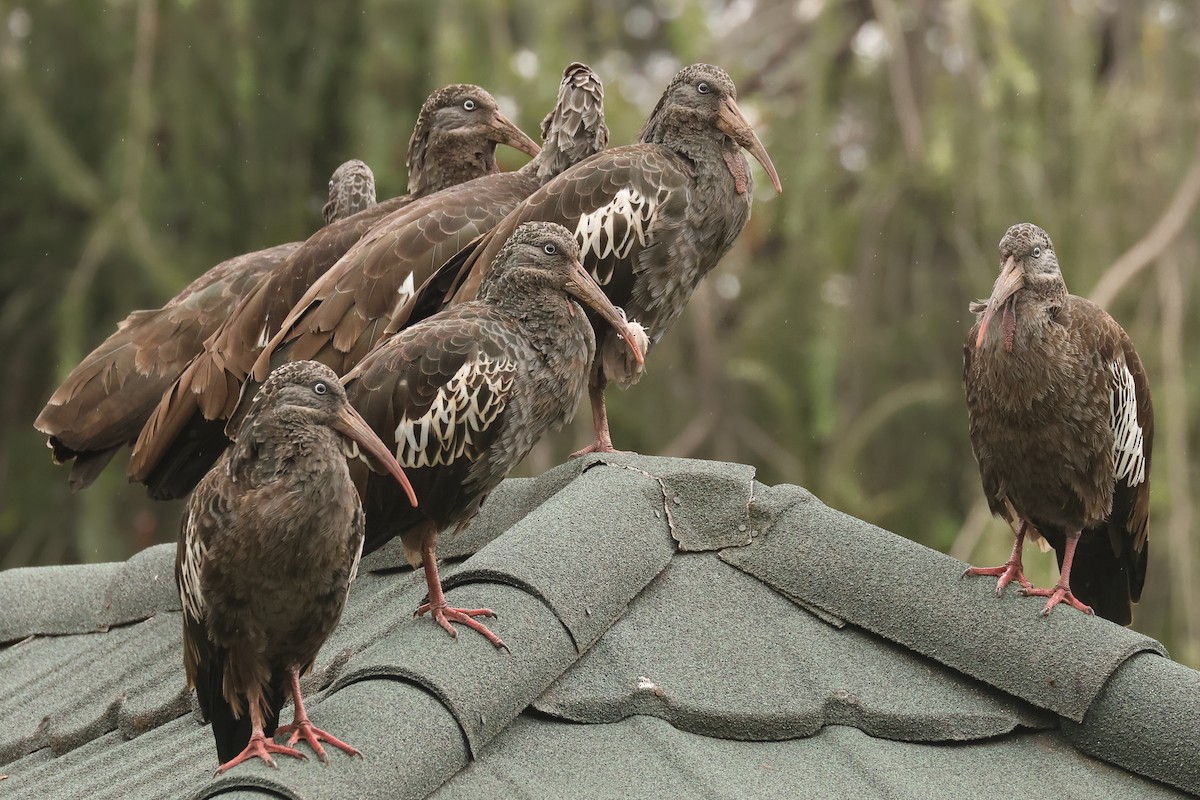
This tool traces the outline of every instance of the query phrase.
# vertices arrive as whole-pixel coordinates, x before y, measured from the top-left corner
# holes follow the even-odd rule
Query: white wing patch
[[[181,576],[180,597],[186,613],[198,623],[205,619],[205,603],[201,586],[200,573],[206,554],[206,548],[196,530],[193,514],[189,514],[186,524],[184,556],[180,572]]]
[[[609,203],[581,217],[574,233],[580,243],[582,260],[586,260],[590,256],[598,260],[607,259],[611,256],[620,259],[626,258],[636,244],[645,246],[649,230],[655,221],[660,204],[631,186],[620,189]],[[611,266],[605,275],[592,274],[600,285],[606,285],[612,278]]]
[[[1113,432],[1113,458],[1116,481],[1124,480],[1129,486],[1137,486],[1145,481],[1145,460],[1143,431],[1138,421],[1138,409],[1134,379],[1127,365],[1123,361],[1110,364],[1112,376],[1112,390],[1110,398],[1110,426]]]
[[[414,276],[411,270],[397,291],[398,297],[396,307],[404,306],[415,294],[414,281]]]
[[[465,363],[437,393],[431,406],[425,414],[415,419],[404,418],[396,428],[395,437],[397,444],[396,459],[403,467],[416,468],[449,464],[462,457],[467,448],[474,443],[479,433],[485,431],[504,409],[517,371],[517,363],[511,359],[495,360],[481,357]]]
[[[361,536],[358,539],[358,546],[353,560],[347,585],[347,590],[355,582],[358,573],[365,541],[365,537]],[[361,514],[361,509],[359,513]]]

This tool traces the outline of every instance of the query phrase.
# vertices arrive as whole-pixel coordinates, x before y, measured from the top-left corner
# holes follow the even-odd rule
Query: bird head
[[[641,141],[655,141],[671,118],[691,118],[697,124],[714,128],[751,154],[766,170],[777,192],[782,192],[782,187],[776,170],[765,148],[738,106],[736,100],[736,87],[728,74],[719,67],[707,64],[695,64],[684,68],[675,75],[643,129]]]
[[[378,471],[390,473],[404,488],[413,507],[417,505],[415,494],[404,472],[389,449],[378,437],[363,418],[349,403],[343,384],[329,367],[313,361],[299,361],[283,364],[272,372],[254,398],[248,412],[239,429],[239,436],[267,414],[284,414],[303,420],[306,424],[327,426],[358,446],[360,450]]]
[[[376,204],[376,193],[374,176],[370,168],[362,161],[354,159],[342,163],[334,172],[328,184],[328,200],[322,209],[326,225],[345,218]]]
[[[408,192],[417,196],[426,192],[426,169],[431,151],[438,149],[459,153],[463,157],[485,162],[490,167],[494,165],[494,151],[498,144],[508,145],[533,157],[540,153],[540,147],[500,111],[494,97],[483,88],[470,84],[453,84],[437,90],[427,98],[419,113],[410,142],[406,164],[409,174]]]
[[[480,289],[480,298],[496,297],[505,292],[529,292],[531,288],[540,286],[564,293],[593,311],[604,320],[624,339],[637,363],[642,365],[644,357],[637,333],[630,328],[623,313],[615,307],[592,277],[582,266],[579,244],[572,233],[558,223],[542,222],[528,222],[520,225],[509,238],[496,256]]]
[[[981,346],[990,323],[996,312],[1007,304],[1006,315],[1011,314],[1015,326],[1015,300],[1017,293],[1028,287],[1051,282],[1061,283],[1062,279],[1060,270],[1050,237],[1044,230],[1030,223],[1021,223],[1011,227],[1002,239],[999,246],[1002,263],[1000,274],[988,299],[972,304],[972,310],[983,313],[976,341],[976,348]],[[1011,335],[1006,332],[1006,348],[1011,351]]]

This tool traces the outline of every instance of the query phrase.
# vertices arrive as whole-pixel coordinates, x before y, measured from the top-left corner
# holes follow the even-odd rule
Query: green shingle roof
[[[1106,797],[1173,797],[1200,790],[1200,674],[1169,660],[1159,643],[1111,623],[1064,610],[1042,619],[1037,598],[995,597],[986,581],[961,581],[962,563],[826,507],[798,486],[762,486],[747,466],[631,456],[576,459],[536,479],[506,480],[465,536],[442,543],[451,603],[497,609],[494,629],[512,648],[506,655],[466,630],[454,641],[427,619],[411,619],[425,586],[390,546],[366,560],[341,622],[306,681],[313,721],[364,751],[363,761],[331,753],[329,766],[278,758],[279,770],[252,762],[214,780],[215,748],[184,688],[172,545],[150,548],[124,564],[10,570],[0,580],[0,769],[5,797],[436,797],[832,797],[955,798],[990,793]]]

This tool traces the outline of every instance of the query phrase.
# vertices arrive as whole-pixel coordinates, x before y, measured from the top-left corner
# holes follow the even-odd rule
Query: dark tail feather
[[[172,446],[146,478],[144,482],[152,499],[159,500],[177,499],[185,496],[195,487],[229,445],[229,441],[224,432],[224,420],[205,420],[197,414],[194,423]]]
[[[227,650],[216,650],[211,659],[197,669],[196,682],[197,695],[203,715],[211,724],[219,761],[223,764],[240,754],[249,742],[252,728],[249,714],[245,713],[241,718],[235,717],[232,708],[224,697],[222,684]],[[283,704],[284,692],[284,680],[276,678],[271,682],[269,702],[271,712],[264,721],[264,733],[270,739],[278,727],[279,714]]]
[[[1127,538],[1111,537],[1106,525],[1083,531],[1077,546],[1070,576],[1071,588],[1077,599],[1093,608],[1097,615],[1121,625],[1132,623],[1132,605],[1140,594],[1140,576],[1144,576],[1147,547],[1139,553],[1134,550]],[[1118,539],[1122,550],[1119,556],[1114,548],[1114,539]],[[1063,551],[1056,548],[1060,570],[1062,565]]]
[[[78,491],[91,485],[121,448],[121,446],[103,450],[86,452],[77,454],[70,472],[69,484],[71,491]]]

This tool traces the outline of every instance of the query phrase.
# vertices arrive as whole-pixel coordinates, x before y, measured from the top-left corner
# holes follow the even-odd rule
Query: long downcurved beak
[[[361,415],[351,405],[345,404],[339,413],[332,427],[359,445],[361,451],[371,458],[377,466],[381,467],[398,481],[404,489],[412,506],[416,507],[418,503],[413,489],[403,470],[389,449],[378,437]]]
[[[540,153],[540,146],[504,115],[497,110],[488,124],[489,140],[508,145],[533,157]]]
[[[612,303],[592,277],[583,267],[579,261],[574,261],[572,267],[572,275],[566,286],[567,292],[602,317],[623,338],[638,364],[644,364],[644,354],[638,344],[636,336],[630,329],[624,316]]]
[[[993,287],[992,293],[986,304],[975,344],[977,349],[981,346],[988,326],[996,311],[1017,291],[1024,287],[1024,272],[1018,265],[1013,256],[1009,256],[1005,262],[1001,272]]]
[[[777,193],[782,193],[782,187],[776,170],[765,148],[733,99],[726,97],[719,107],[717,127],[752,155],[763,167],[768,174]]]

